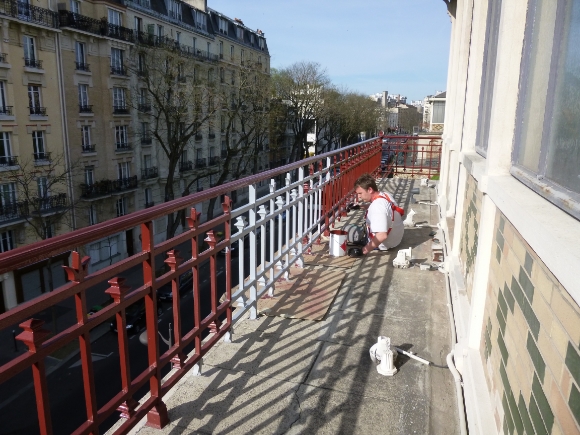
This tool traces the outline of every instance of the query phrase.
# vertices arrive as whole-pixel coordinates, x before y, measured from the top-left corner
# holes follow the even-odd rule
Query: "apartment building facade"
[[[40,239],[33,231],[32,218],[22,216],[23,189],[8,181],[25,168],[20,164],[25,157],[32,162],[32,168],[50,166],[50,173],[63,175],[51,187],[49,195],[58,196],[60,202],[53,204],[60,222],[43,219],[51,225],[44,236],[48,237],[97,223],[164,202],[171,157],[163,150],[169,134],[168,127],[155,128],[157,104],[145,88],[146,55],[149,50],[168,51],[189,73],[176,78],[178,84],[193,88],[192,82],[210,82],[216,96],[233,94],[241,85],[240,77],[269,76],[270,59],[264,33],[247,28],[240,20],[230,18],[208,7],[206,1],[148,0],[99,2],[70,0],[52,11],[47,1],[44,9],[14,1],[13,15],[7,14],[0,23],[4,37],[0,43],[0,132],[0,183],[2,190],[2,207],[0,211],[0,231],[3,251]],[[190,141],[183,145],[171,179],[177,196],[202,190],[216,184],[229,148],[239,146],[235,122],[231,112],[239,106],[221,104],[197,128]],[[24,271],[15,271],[2,277],[1,312],[43,293],[64,280],[61,269],[64,258],[51,265],[41,264]],[[122,233],[82,248],[91,258],[89,270],[98,270],[140,249],[140,238],[137,230]],[[263,170],[269,168],[269,154],[259,153],[256,169]],[[165,238],[167,222],[155,222],[157,242]],[[36,189],[42,194],[42,183],[38,180]],[[202,113],[207,114],[209,110],[205,101]],[[36,170],[33,179],[42,177]]]
[[[457,334],[454,359],[461,374],[469,433],[478,434],[580,434],[580,287],[577,272],[580,268],[580,194],[578,129],[580,125],[577,94],[580,84],[578,74],[580,2],[568,0],[447,1],[452,23],[452,31],[444,131],[444,144],[439,197],[448,252],[447,266]]]

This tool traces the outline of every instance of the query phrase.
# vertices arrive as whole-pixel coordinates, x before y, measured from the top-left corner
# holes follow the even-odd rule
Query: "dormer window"
[[[237,27],[237,37],[239,40],[243,40],[244,36],[244,29],[241,27]]]
[[[219,18],[219,32],[226,35],[228,34],[228,21],[222,18]]]
[[[177,20],[181,21],[182,17],[181,12],[181,6],[179,2],[175,0],[167,0],[167,5],[168,13],[169,17]]]
[[[260,36],[259,41],[259,46],[261,50],[264,50],[265,46],[265,42],[264,38],[261,38]]]
[[[116,10],[110,9],[108,9],[108,23],[114,25],[118,26],[122,26],[122,16],[121,12]]]
[[[203,13],[199,11],[195,11],[196,19],[196,27],[203,30],[207,30],[206,19],[206,15]]]

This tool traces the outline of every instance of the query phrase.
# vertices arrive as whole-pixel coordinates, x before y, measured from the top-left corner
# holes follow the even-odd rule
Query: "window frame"
[[[6,252],[15,249],[16,245],[14,242],[14,239],[13,230],[6,230],[1,232],[0,233],[0,252]]]
[[[558,69],[561,53],[560,46],[564,43],[565,33],[565,0],[557,0],[557,7],[551,46],[551,55],[544,116],[542,127],[538,168],[537,172],[529,169],[518,163],[519,154],[523,143],[523,123],[525,116],[525,109],[531,101],[527,86],[533,64],[532,58],[534,27],[537,10],[540,0],[531,0],[527,11],[522,60],[520,72],[518,101],[516,113],[516,123],[514,135],[514,145],[512,149],[510,174],[536,193],[580,221],[580,192],[575,192],[546,177],[547,166],[548,140],[550,136],[555,99],[555,92],[558,76]]]

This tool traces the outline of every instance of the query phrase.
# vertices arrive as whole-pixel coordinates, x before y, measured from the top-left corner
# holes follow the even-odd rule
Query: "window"
[[[33,143],[34,155],[35,160],[48,160],[48,154],[45,150],[44,135],[44,131],[33,131],[32,134]]]
[[[92,144],[91,143],[91,127],[87,125],[83,125],[82,127],[81,125],[81,139],[83,151],[94,151],[94,149],[90,149]]]
[[[244,36],[244,30],[243,28],[238,26],[236,29],[236,33],[237,39],[242,40],[243,40]]]
[[[77,14],[80,14],[80,2],[77,0],[70,0],[70,11]]]
[[[86,65],[86,59],[85,44],[77,41],[75,43],[75,53],[76,69],[79,70],[87,70],[88,65]]]
[[[123,216],[127,214],[127,199],[124,197],[120,198],[116,201],[116,211],[117,217]]]
[[[196,27],[203,30],[207,30],[206,21],[206,15],[200,11],[196,11]]]
[[[114,110],[126,110],[125,90],[124,88],[114,87],[113,90],[113,106]]]
[[[142,137],[149,137],[149,123],[146,122],[142,122],[141,125],[141,133]]]
[[[34,37],[24,35],[23,39],[24,53],[25,62],[26,66],[34,66],[34,64],[30,64],[29,61],[32,63],[37,60],[36,59],[35,41]]]
[[[196,51],[196,39],[194,36],[192,39],[192,47],[194,54]]]
[[[177,1],[173,0],[167,0],[168,10],[168,16],[172,18],[181,21],[181,9],[180,5]]]
[[[118,254],[118,236],[112,236],[100,242],[90,245],[89,250],[89,255],[91,259],[91,264],[93,264],[110,259]]]
[[[139,53],[138,56],[138,72],[140,73],[144,73],[146,70],[146,57],[144,53]]]
[[[145,207],[149,207],[153,205],[153,200],[152,189],[150,188],[146,188],[145,191]]]
[[[134,27],[137,32],[141,32],[143,27],[143,23],[142,18],[138,17],[134,17]]]
[[[120,162],[122,163],[118,163],[118,179],[126,179],[130,177],[130,169],[129,162]]]
[[[259,48],[262,50],[264,50],[265,46],[265,42],[264,38],[260,37],[259,40]]]
[[[32,85],[28,85],[28,94],[30,114],[41,114],[41,103],[40,86]]]
[[[4,165],[13,166],[16,162],[12,157],[10,139],[10,133],[6,132],[0,132],[0,166],[6,166]]]
[[[223,83],[225,82],[225,72],[224,68],[220,68],[220,82]]]
[[[12,230],[8,230],[0,233],[0,252],[5,252],[11,250],[15,248],[13,232]]]
[[[90,204],[88,211],[88,217],[89,225],[94,225],[98,223],[97,214],[96,204]]]
[[[179,45],[181,42],[181,32],[177,31],[176,34],[176,41]]]
[[[228,21],[222,18],[219,18],[219,32],[226,35],[228,34]]]
[[[219,55],[220,59],[223,59],[223,41],[219,41]]]
[[[157,35],[159,38],[163,38],[164,36],[164,26],[162,25],[157,25]]]
[[[92,166],[88,166],[86,167],[85,168],[85,182],[87,185],[91,185],[95,184],[94,169],[94,167]]]
[[[8,183],[0,184],[0,200],[2,206],[6,207],[15,203],[16,201],[16,185],[13,181],[12,183]]]
[[[46,239],[54,237],[55,233],[55,231],[54,224],[50,223],[51,222],[47,222],[42,226],[44,226],[43,230],[44,234],[44,238]]]
[[[433,104],[432,119],[432,123],[443,123],[444,121],[445,109],[445,102],[441,101],[434,101]]]
[[[48,184],[48,178],[46,177],[38,177],[36,181],[37,181],[37,188],[38,196],[39,198],[43,198],[47,197],[49,193]]]
[[[125,75],[123,60],[124,54],[122,50],[115,48],[111,48],[111,72],[114,74]]]
[[[88,85],[86,84],[81,84],[78,86],[78,90],[79,104],[81,112],[87,110],[89,101],[88,98]]]
[[[233,61],[234,59],[234,47],[232,44],[230,47],[230,60]]]
[[[207,49],[208,57],[211,51],[211,46],[210,42],[207,42]]]
[[[127,132],[127,126],[115,126],[115,144],[117,149],[125,149],[129,147],[127,137],[128,137]]]
[[[539,0],[528,11],[528,36],[525,41],[522,63],[524,71],[521,76],[517,125],[514,148],[512,174],[538,193],[580,220],[580,146],[578,140],[580,133],[580,115],[577,98],[580,45],[580,2],[558,1],[558,13],[552,13],[555,1]],[[546,184],[552,189],[545,189]]]
[[[112,9],[108,9],[108,20],[109,24],[115,25],[118,26],[122,26],[122,15],[120,11],[117,11]]]
[[[220,131],[222,134],[225,133],[226,129],[226,119],[223,115],[220,119]]]
[[[243,65],[244,64],[244,60],[245,54],[244,50],[241,50],[240,55],[241,64]]]
[[[0,114],[9,115],[13,112],[10,111],[7,106],[6,91],[6,86],[7,86],[5,81],[0,81]]]
[[[493,93],[493,89],[495,74],[495,69],[499,29],[501,4],[501,0],[488,2],[488,9],[485,46],[480,89],[480,94],[479,111],[476,141],[476,151],[481,155],[485,156],[487,152]]]

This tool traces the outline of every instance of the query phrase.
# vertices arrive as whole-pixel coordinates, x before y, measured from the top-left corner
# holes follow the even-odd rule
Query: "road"
[[[63,364],[57,358],[48,358],[46,362],[48,375],[47,379],[53,429],[54,434],[68,434],[72,432],[86,420],[86,413],[80,356],[78,354]],[[30,368],[19,375],[0,385],[0,435],[27,435],[39,433],[35,398]],[[121,389],[119,352],[116,332],[108,332],[91,343],[96,390],[97,407],[103,406]],[[146,347],[138,340],[141,331],[129,337],[129,354],[131,375],[135,376],[145,370],[148,364]],[[210,283],[209,260],[200,266],[201,311],[203,319],[210,312]],[[193,328],[193,291],[182,291],[181,296],[181,310],[182,332]],[[169,327],[169,323],[173,323],[172,303],[162,303],[163,311],[159,318],[159,330],[167,339]],[[225,292],[225,256],[217,255],[218,288]],[[139,266],[129,273],[127,284],[134,288],[142,283]],[[232,287],[238,284],[238,255],[232,255],[231,260]],[[116,411],[100,427],[100,432],[104,433],[120,418]],[[244,243],[244,276],[249,275],[249,243]],[[99,288],[91,289],[93,300],[96,294],[102,295],[107,284],[103,283]],[[148,390],[148,383],[133,397],[138,401]],[[168,346],[160,339],[160,354],[167,350]],[[185,243],[180,250],[185,257],[189,251]],[[170,369],[170,364],[162,369],[162,375],[167,374]],[[266,237],[266,253],[269,249],[269,237]],[[278,250],[277,236],[273,239]],[[194,348],[192,343],[186,354]],[[277,234],[278,222],[275,226],[275,234]],[[22,343],[18,352],[22,353]],[[259,254],[256,262],[260,264]],[[285,232],[285,223],[281,229]]]

